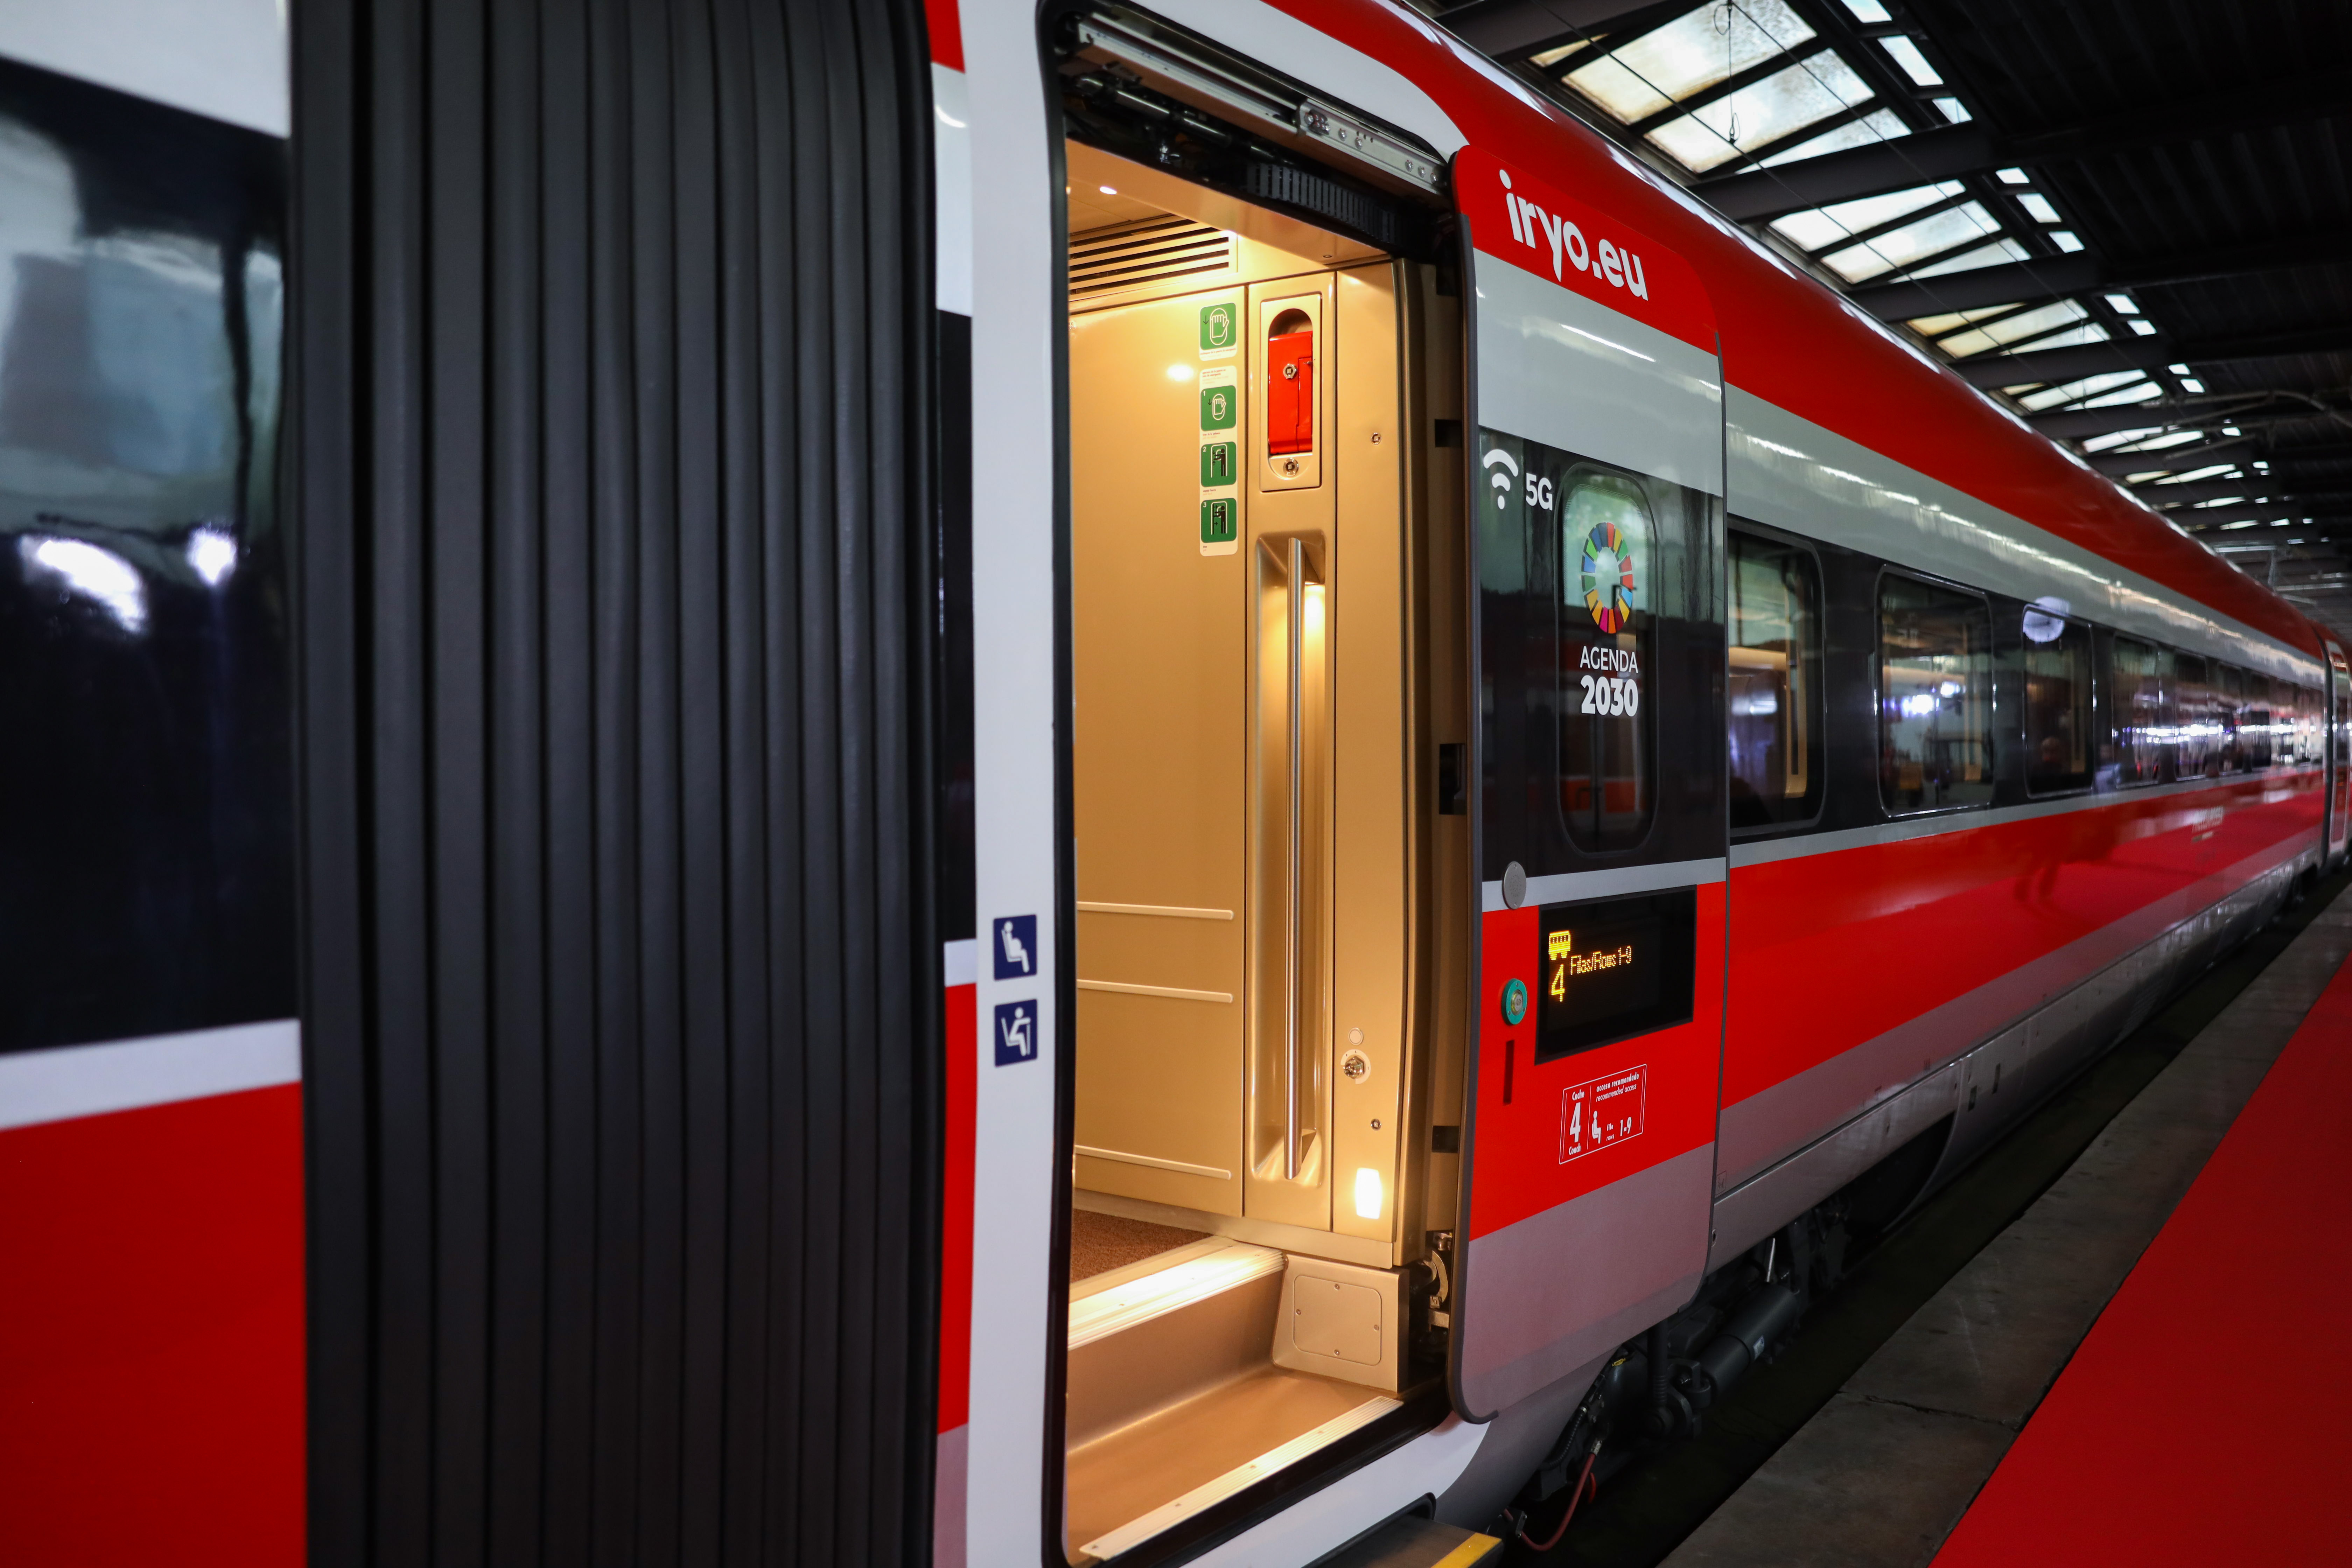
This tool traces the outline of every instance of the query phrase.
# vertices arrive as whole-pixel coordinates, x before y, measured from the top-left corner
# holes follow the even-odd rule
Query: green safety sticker
[[[1232,543],[1236,541],[1238,531],[1237,501],[1232,498],[1203,500],[1201,503],[1200,542],[1204,546]]]
[[[1222,354],[1233,353],[1238,346],[1238,301],[1227,301],[1201,307],[1199,313],[1199,350],[1203,354]]]
[[[1203,442],[1200,448],[1201,458],[1200,483],[1202,488],[1221,488],[1236,485],[1238,479],[1238,445],[1234,441]]]
[[[1237,388],[1230,384],[1211,384],[1204,379],[1200,390],[1200,412],[1201,428],[1205,431],[1230,429],[1236,424],[1238,414]]]

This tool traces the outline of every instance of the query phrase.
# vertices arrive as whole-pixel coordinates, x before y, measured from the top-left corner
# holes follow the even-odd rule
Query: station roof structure
[[[2352,637],[2352,7],[2303,0],[2150,6],[2092,0],[1421,0],[1439,22],[1880,319],[1898,328],[2237,566]]]

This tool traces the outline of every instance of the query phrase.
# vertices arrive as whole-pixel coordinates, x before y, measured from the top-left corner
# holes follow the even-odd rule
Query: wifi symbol
[[[1513,480],[1519,472],[1519,467],[1506,450],[1497,447],[1486,454],[1482,463],[1491,471],[1490,482],[1496,490],[1496,506],[1499,510],[1505,508]],[[1509,470],[1507,475],[1502,468]]]

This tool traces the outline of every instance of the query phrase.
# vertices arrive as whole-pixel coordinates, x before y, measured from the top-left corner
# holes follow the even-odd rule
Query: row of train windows
[[[2037,797],[2216,776],[2320,763],[2325,728],[2320,691],[2096,626],[2045,605],[2018,605],[2002,638],[2021,700],[2025,787]],[[1875,746],[1881,802],[1890,815],[1990,805],[1995,788],[1994,609],[1983,596],[1887,571],[1879,575],[1875,608]],[[1822,604],[1819,570],[1808,550],[1738,531],[1729,540],[1729,762],[1733,828],[1807,821],[1818,811],[1824,754]]]

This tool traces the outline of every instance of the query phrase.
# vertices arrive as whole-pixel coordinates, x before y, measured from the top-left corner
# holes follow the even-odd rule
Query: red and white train
[[[1688,1429],[1875,1235],[2347,850],[2352,670],[2333,637],[1957,378],[1406,7],[1381,0],[466,6],[305,0],[287,24],[268,0],[92,0],[74,20],[0,19],[0,528],[7,1006],[0,1014],[0,1552],[15,1563],[886,1561],[1304,1565],[1377,1545],[1466,1564],[1524,1510]]]

